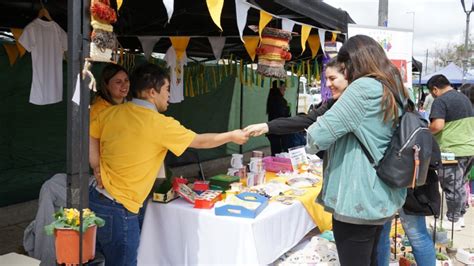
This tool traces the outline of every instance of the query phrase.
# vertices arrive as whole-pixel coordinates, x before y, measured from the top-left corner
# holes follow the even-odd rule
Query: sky
[[[388,17],[388,27],[407,29],[414,29],[413,56],[425,66],[426,54],[426,50],[428,49],[429,58],[428,63],[428,73],[435,71],[433,61],[435,47],[444,48],[449,44],[459,44],[464,43],[466,23],[466,15],[463,10],[460,0],[389,0]],[[378,0],[324,0],[324,2],[334,7],[343,9],[348,12],[356,24],[363,25],[377,26],[378,22]],[[472,38],[474,14],[474,11],[471,16],[470,31],[471,40]],[[471,1],[465,0],[466,5]]]

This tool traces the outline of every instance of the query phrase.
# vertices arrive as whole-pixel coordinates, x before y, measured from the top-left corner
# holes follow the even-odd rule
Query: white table
[[[140,239],[140,244],[138,252],[138,265],[203,265],[270,264],[295,245],[312,229],[316,226],[301,203],[297,201],[291,205],[285,205],[272,201],[255,219],[221,216],[216,216],[213,210],[194,209],[192,205],[180,198],[166,204],[149,202],[147,208]]]

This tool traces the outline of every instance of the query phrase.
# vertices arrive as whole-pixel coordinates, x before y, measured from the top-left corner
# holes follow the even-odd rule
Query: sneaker
[[[442,227],[444,230],[448,230],[451,231],[452,229],[452,221],[446,220],[448,219],[443,219],[442,223]],[[454,223],[454,231],[458,231],[462,230],[461,221],[462,220],[458,220],[458,221]]]

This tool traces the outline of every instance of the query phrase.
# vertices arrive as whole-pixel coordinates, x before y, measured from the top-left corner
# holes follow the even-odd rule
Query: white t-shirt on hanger
[[[167,51],[164,59],[167,63],[167,65],[170,69],[170,98],[169,103],[178,103],[184,100],[184,96],[183,89],[184,89],[183,82],[184,67],[187,63],[187,57],[185,52],[177,66],[177,55],[172,45]],[[178,71],[177,67],[180,69]]]
[[[62,101],[63,87],[63,54],[67,49],[67,34],[55,21],[45,21],[38,18],[27,25],[19,39],[19,41],[27,51],[31,52],[33,73],[32,83],[30,97],[30,103],[41,105],[56,103]]]

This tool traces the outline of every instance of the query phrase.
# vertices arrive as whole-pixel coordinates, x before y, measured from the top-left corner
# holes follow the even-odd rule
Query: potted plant
[[[49,225],[45,226],[45,230],[48,235],[55,235],[55,245],[57,262],[60,264],[72,265],[87,262],[95,257],[95,243],[97,226],[100,227],[105,224],[104,220],[97,216],[89,209],[83,209],[83,214],[82,225],[80,224],[79,211],[73,208],[62,208],[54,214],[54,221]],[[79,231],[81,226],[83,234],[82,243],[82,255],[81,262],[79,262]]]
[[[436,252],[436,266],[452,266],[451,261],[448,256],[440,252]]]

